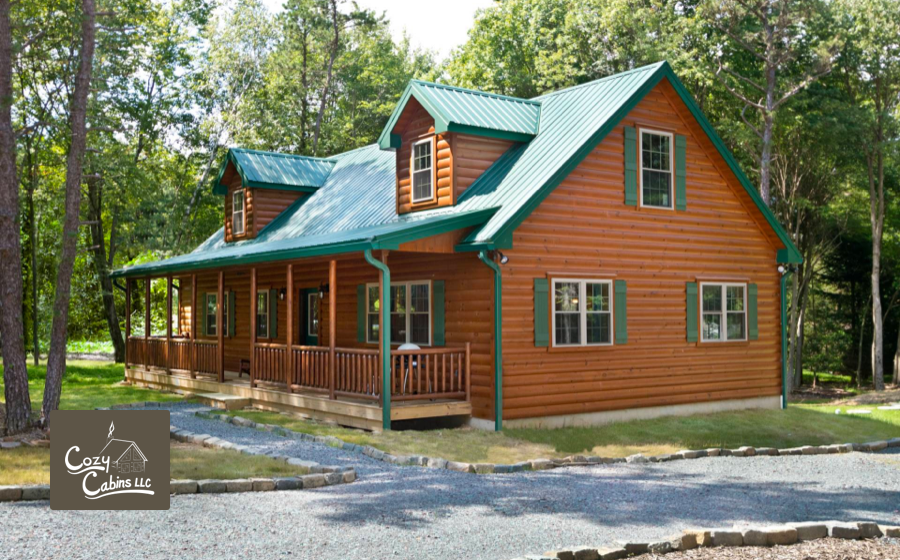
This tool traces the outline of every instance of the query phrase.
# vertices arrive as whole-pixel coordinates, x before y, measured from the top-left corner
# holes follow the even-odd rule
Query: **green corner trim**
[[[502,272],[499,265],[490,258],[486,251],[479,251],[478,258],[493,271],[494,275],[494,373],[495,400],[494,404],[495,416],[495,431],[502,431],[503,406],[502,343]]]
[[[379,328],[381,333],[381,346],[380,351],[382,378],[382,416],[383,430],[387,431],[391,429],[391,347],[390,343],[391,321],[391,313],[385,311],[388,306],[381,305],[381,316]],[[380,271],[382,275],[382,285],[381,302],[390,302],[390,288],[391,280],[389,267],[384,263],[374,258],[371,249],[365,249],[364,254],[365,260]]]

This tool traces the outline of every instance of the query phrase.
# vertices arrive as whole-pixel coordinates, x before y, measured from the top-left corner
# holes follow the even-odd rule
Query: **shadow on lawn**
[[[376,524],[408,529],[426,527],[438,518],[459,514],[459,508],[489,508],[495,516],[552,515],[578,519],[601,526],[643,525],[704,526],[729,526],[738,522],[764,523],[858,518],[896,525],[900,492],[881,490],[874,471],[872,488],[825,486],[813,479],[804,482],[777,476],[777,466],[770,464],[754,467],[772,475],[770,483],[744,479],[739,467],[730,475],[674,472],[665,465],[640,467],[598,467],[587,471],[558,471],[517,475],[455,475],[456,484],[448,484],[447,474],[407,468],[395,473],[372,474],[352,485],[331,488],[326,493],[336,498],[333,512],[320,517],[323,522],[353,524]],[[842,471],[840,463],[833,466]]]

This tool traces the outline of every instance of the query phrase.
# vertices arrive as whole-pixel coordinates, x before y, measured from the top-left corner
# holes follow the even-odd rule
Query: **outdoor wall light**
[[[329,284],[324,282],[320,284],[319,289],[319,299],[323,299],[325,295],[329,293]]]
[[[508,263],[509,259],[506,255],[499,251],[497,251],[497,255],[498,254],[500,258],[499,259],[500,264],[504,265]]]
[[[279,291],[278,295],[280,300],[284,300],[286,296],[286,288],[284,287],[282,287]]]

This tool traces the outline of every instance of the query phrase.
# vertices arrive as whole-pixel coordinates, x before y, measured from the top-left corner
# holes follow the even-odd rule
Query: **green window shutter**
[[[357,286],[357,341],[364,344],[366,341],[367,313],[366,304],[366,284],[361,284]]]
[[[549,299],[549,281],[545,278],[535,278],[534,281],[534,342],[536,347],[548,347],[550,342]]]
[[[235,336],[235,329],[236,325],[235,316],[235,292],[231,290],[228,294],[228,334],[231,338]]]
[[[269,338],[273,340],[278,337],[277,327],[278,293],[276,289],[271,289],[269,292]]]
[[[686,210],[686,137],[682,135],[675,135],[675,206],[677,210]]]
[[[207,303],[206,302],[207,297],[207,293],[204,292],[200,294],[200,298],[198,304],[198,309],[199,315],[198,320],[199,318],[198,324],[200,325],[199,330],[200,330],[199,334],[205,337],[207,333],[206,320],[207,315],[206,310]]]
[[[627,289],[625,280],[615,280],[615,307],[614,311],[615,319],[615,344],[626,344],[628,339],[627,332]]]
[[[698,296],[698,284],[695,282],[690,282],[686,284],[686,336],[688,342],[698,342],[698,307],[699,303]]]
[[[637,156],[638,142],[636,129],[633,127],[624,127],[624,131],[625,143],[624,147],[625,167],[625,205],[637,206],[638,200],[638,179]]]
[[[437,346],[441,346],[445,345],[445,284],[443,280],[437,280],[432,282],[433,288],[433,311],[434,315],[433,320],[433,344]]]
[[[748,284],[748,295],[747,308],[748,314],[747,318],[748,322],[748,338],[751,340],[757,340],[759,336],[758,327],[757,304],[757,284]]]

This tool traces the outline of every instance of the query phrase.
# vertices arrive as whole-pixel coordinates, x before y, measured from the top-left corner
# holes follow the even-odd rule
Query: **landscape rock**
[[[635,555],[646,554],[649,550],[649,542],[625,541],[620,540],[618,544],[625,550],[627,555]]]
[[[642,454],[636,454],[627,457],[626,462],[630,464],[635,464],[648,463],[649,459]]]
[[[494,464],[488,463],[479,463],[474,465],[475,472],[478,474],[490,474],[494,473]]]
[[[356,480],[356,474],[355,470],[350,470],[342,473],[341,472],[342,482],[346,483],[350,483]]]
[[[535,471],[552,469],[554,466],[552,462],[548,459],[537,459],[530,461],[530,468]]]
[[[675,454],[684,459],[693,459],[702,457],[706,456],[707,451],[697,450],[681,450]]]
[[[249,479],[234,479],[225,481],[226,491],[230,493],[243,492],[249,492],[253,490],[253,482]]]
[[[428,458],[426,465],[431,468],[435,468],[442,469],[446,468],[447,460],[442,458]]]
[[[743,537],[741,532],[739,531],[728,529],[714,529],[710,532],[711,534],[712,546],[743,546]]]
[[[883,526],[882,528],[885,537],[890,538],[900,538],[900,526]]]
[[[659,541],[657,542],[653,542],[648,544],[648,552],[652,554],[666,554],[672,551],[672,544],[668,541]]]
[[[0,449],[6,450],[13,449],[17,448],[21,446],[21,442],[10,442],[2,441],[4,442],[0,442]]]
[[[251,478],[252,485],[252,489],[254,492],[267,491],[274,491],[276,487],[274,479],[269,478]]]
[[[474,472],[474,468],[471,464],[452,461],[448,461],[446,465],[446,469],[457,472],[461,472],[470,473]]]
[[[688,529],[683,531],[684,536],[693,536],[697,546],[706,547],[713,546],[712,541],[711,531],[704,529]]]
[[[721,449],[717,448],[710,448],[706,450],[706,453],[708,457],[719,457],[721,453]]]
[[[807,541],[828,537],[828,529],[825,523],[811,522],[806,522],[804,523],[792,523],[791,526],[797,530],[799,541]]]
[[[50,500],[50,485],[31,485],[22,487],[22,494],[21,499],[26,501],[45,500]]]
[[[870,451],[875,452],[883,450],[888,447],[888,441],[876,441],[874,442],[870,442],[866,444],[869,448]]]
[[[296,490],[302,488],[302,482],[299,478],[295,477],[282,477],[274,479],[275,485],[276,490]]]
[[[858,525],[854,523],[828,522],[826,524],[828,531],[828,536],[833,538],[850,539],[860,539],[860,529]]]
[[[883,534],[877,523],[871,522],[859,522],[857,525],[860,531],[860,538],[866,539],[870,539],[881,538]]]
[[[196,480],[170,480],[170,494],[192,494],[198,492],[198,484]]]
[[[298,477],[302,482],[302,488],[305,489],[322,487],[326,485],[326,480],[324,474],[311,474]]]
[[[343,473],[336,472],[332,472],[324,475],[325,477],[326,485],[331,485],[340,484],[343,479]]]
[[[197,482],[198,486],[199,493],[222,493],[226,492],[226,485],[224,481],[218,480],[201,480]]]
[[[889,448],[893,448],[900,447],[900,438],[893,438],[886,441]]]
[[[673,551],[685,551],[695,549],[698,545],[696,534],[682,534],[680,535],[672,535],[668,540]]]
[[[600,560],[619,560],[627,556],[627,551],[623,548],[601,548],[597,550],[598,554]]]

